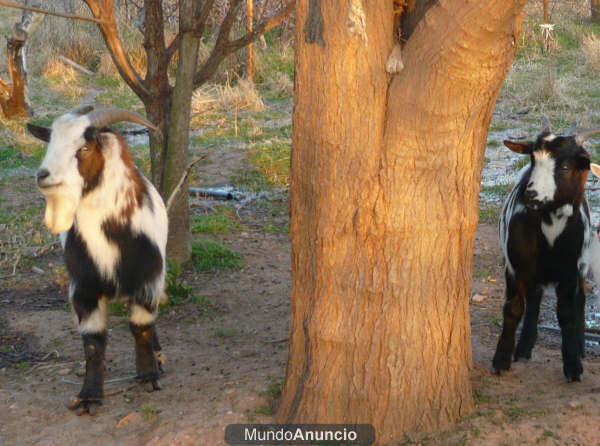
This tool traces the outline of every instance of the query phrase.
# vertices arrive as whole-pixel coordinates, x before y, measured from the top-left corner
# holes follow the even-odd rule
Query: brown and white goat
[[[127,145],[121,136],[105,127],[110,124],[121,121],[135,122],[154,129],[153,125],[135,113],[114,108],[93,110],[91,106],[83,106],[57,118],[50,128],[28,125],[29,132],[48,143],[46,155],[37,173],[37,184],[46,199],[45,223],[52,233],[61,233],[67,268],[70,278],[69,299],[77,319],[79,330],[82,336],[86,363],[86,372],[82,389],[69,407],[79,413],[94,413],[103,400],[104,360],[107,338],[107,300],[117,297],[128,299],[131,307],[130,328],[135,340],[137,379],[146,383],[150,390],[159,389],[159,366],[155,355],[160,349],[154,325],[158,304],[164,292],[165,270],[165,254],[168,226],[167,213],[162,199],[154,187],[134,166]]]

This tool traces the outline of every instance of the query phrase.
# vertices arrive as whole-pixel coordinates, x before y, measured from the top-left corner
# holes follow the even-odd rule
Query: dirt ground
[[[264,223],[287,218],[273,215],[270,206],[250,205],[239,213],[245,229],[222,236],[221,241],[242,254],[246,265],[242,270],[201,273],[186,272],[186,278],[198,295],[209,297],[209,305],[201,307],[189,302],[160,316],[157,324],[167,361],[160,392],[146,393],[133,382],[133,343],[125,318],[111,315],[107,364],[105,404],[95,417],[78,417],[66,409],[65,404],[79,391],[82,354],[81,342],[66,303],[66,290],[47,265],[45,275],[25,274],[0,290],[0,340],[3,346],[0,367],[0,444],[13,445],[125,444],[130,445],[223,445],[223,430],[228,423],[272,421],[272,406],[285,372],[289,318],[290,276],[290,246],[287,234],[264,231]],[[479,226],[475,245],[473,294],[478,302],[472,302],[473,385],[476,411],[445,431],[406,436],[403,444],[600,444],[600,359],[588,354],[583,383],[567,384],[562,374],[559,343],[555,334],[542,332],[531,362],[514,364],[512,372],[500,378],[490,374],[488,369],[500,329],[503,287],[501,260],[495,225],[487,224]],[[45,254],[37,264],[61,264],[59,251]]]

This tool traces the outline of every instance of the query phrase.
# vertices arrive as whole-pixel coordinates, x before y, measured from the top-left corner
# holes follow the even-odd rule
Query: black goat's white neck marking
[[[535,165],[534,164],[527,190],[536,192],[536,200],[542,202],[549,202],[553,200],[556,190],[556,184],[554,175],[555,167],[555,160],[548,151],[542,150],[534,152]]]
[[[543,138],[544,141],[550,142],[554,140],[557,136],[555,134],[551,133]]]
[[[555,241],[565,228],[569,217],[573,215],[573,206],[570,204],[565,204],[564,206],[550,213],[551,223],[549,224],[542,222],[541,227],[542,232],[546,239],[550,247],[553,247]]]

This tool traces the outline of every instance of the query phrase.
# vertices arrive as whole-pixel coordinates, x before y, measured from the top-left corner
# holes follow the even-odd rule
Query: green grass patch
[[[232,179],[233,183],[244,189],[252,191],[258,191],[268,189],[272,187],[284,187],[289,183],[290,167],[290,148],[291,144],[286,142],[277,142],[272,144],[259,146],[252,149],[248,160],[254,169],[248,169],[241,172]]]
[[[530,163],[530,157],[528,156],[523,156],[519,158],[514,162],[513,167],[515,171],[519,171],[524,167]]]
[[[0,165],[2,169],[12,169],[20,167],[36,168],[40,163],[43,158],[45,151],[42,146],[36,146],[30,147],[31,154],[23,153],[18,147],[14,147],[0,148]],[[32,186],[34,183],[33,178],[32,180]]]
[[[278,399],[281,395],[283,382],[280,380],[273,380],[269,385],[266,390],[262,391],[260,395],[270,399],[270,400],[274,400]]]
[[[523,408],[514,406],[513,407],[505,408],[504,411],[505,415],[512,421],[515,421],[522,417],[526,412],[527,411]]]
[[[273,414],[273,409],[271,405],[269,404],[264,404],[256,409],[255,412],[257,414],[261,415],[272,416]]]
[[[146,421],[151,421],[157,418],[159,413],[157,409],[152,406],[148,404],[143,404],[141,409],[142,413],[142,418]]]
[[[484,278],[488,277],[492,275],[492,271],[491,267],[485,268],[477,266],[474,269],[473,274],[475,278]]]
[[[494,195],[499,197],[503,197],[507,195],[511,190],[513,188],[513,184],[498,184],[489,186],[483,184],[481,188],[481,193],[485,194]]]
[[[217,213],[197,216],[193,216],[191,228],[193,233],[208,233],[212,234],[229,232],[243,229],[243,226],[238,222],[234,212],[232,209],[226,206],[219,206],[215,209]]]
[[[127,307],[125,303],[117,301],[109,301],[108,304],[108,314],[111,316],[125,316],[127,313]]]
[[[183,272],[181,265],[177,261],[173,260],[168,262],[167,267],[167,272],[165,290],[168,296],[168,300],[159,307],[159,312],[163,313],[167,312],[170,308],[178,306],[187,302],[193,303],[204,310],[209,306],[210,302],[206,296],[198,296],[194,293],[193,289],[182,276]]]
[[[501,206],[492,204],[480,204],[479,215],[479,222],[484,223],[497,224],[499,220],[499,216],[501,211]]]
[[[212,241],[203,241],[193,243],[192,248],[192,260],[194,269],[198,271],[207,271],[219,269],[232,269],[244,267],[241,255]]]
[[[494,402],[492,398],[488,395],[477,389],[476,388],[473,392],[473,398],[475,405],[488,404]]]
[[[222,329],[219,329],[215,331],[215,335],[216,337],[225,338],[238,336],[241,334],[240,330],[233,328],[226,328]]]
[[[266,224],[263,228],[265,232],[274,233],[289,233],[289,225],[279,226],[271,224]]]
[[[499,316],[495,316],[488,318],[488,323],[493,324],[500,326],[502,325],[502,318]]]

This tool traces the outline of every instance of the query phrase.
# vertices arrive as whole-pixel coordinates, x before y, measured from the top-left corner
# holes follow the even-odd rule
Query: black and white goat
[[[522,142],[504,141],[505,145],[514,152],[531,155],[531,163],[522,170],[519,179],[505,202],[499,221],[499,233],[505,261],[506,295],[503,328],[493,360],[493,371],[499,374],[509,369],[514,351],[514,360],[529,359],[537,336],[537,325],[543,285],[555,286],[557,298],[557,314],[562,336],[563,371],[568,381],[581,381],[583,370],[581,360],[584,355],[584,279],[588,271],[593,241],[598,244],[591,230],[589,210],[583,193],[590,168],[590,155],[581,147],[585,139],[600,131],[596,130],[574,135],[557,135],[552,132],[550,124],[546,117],[544,129],[535,142]],[[519,341],[515,349],[515,333],[524,311],[525,315]]]
[[[153,125],[135,113],[113,108],[93,110],[92,106],[82,106],[56,119],[50,128],[28,125],[29,132],[48,143],[46,155],[37,173],[37,183],[46,200],[45,223],[51,232],[61,235],[70,280],[69,297],[83,340],[86,364],[86,372],[82,389],[69,407],[79,413],[94,413],[103,398],[104,357],[107,339],[106,325],[107,315],[107,300],[115,297],[128,298],[131,307],[130,328],[135,340],[137,378],[152,390],[159,389],[159,366],[155,355],[160,349],[154,325],[158,304],[164,292],[165,270],[165,254],[168,226],[167,213],[162,199],[154,187],[134,166],[127,145],[121,136],[105,127],[119,121],[135,122],[154,129]]]

